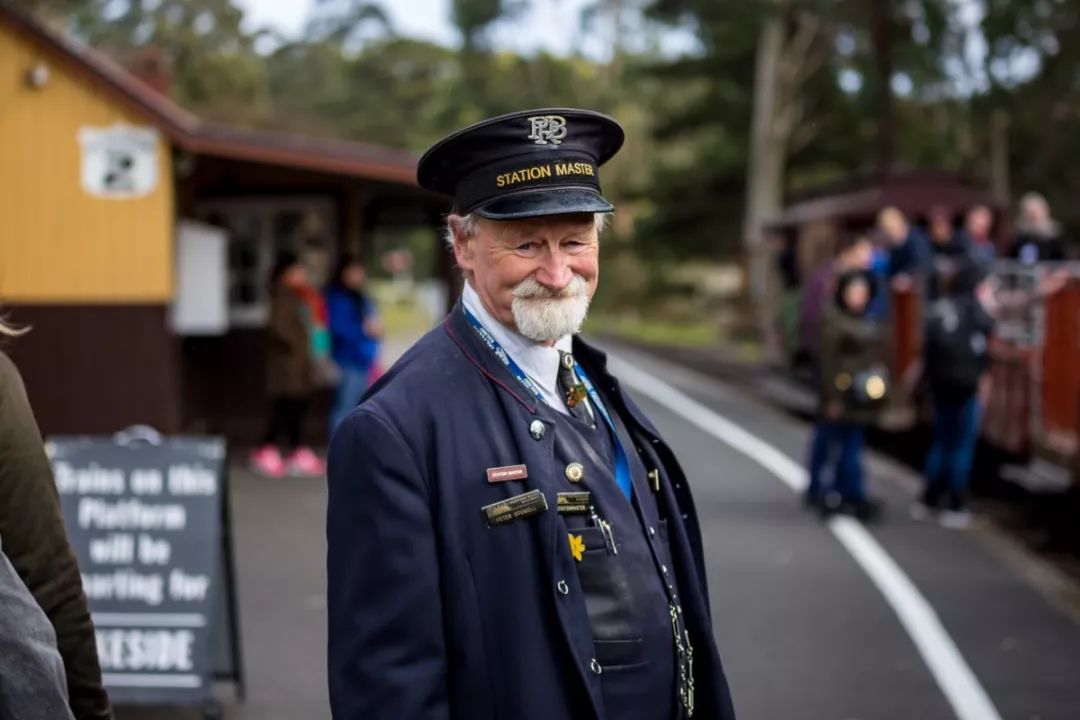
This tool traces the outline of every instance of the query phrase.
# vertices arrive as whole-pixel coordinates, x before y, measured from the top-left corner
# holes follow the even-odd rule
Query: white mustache
[[[523,299],[559,299],[574,298],[586,295],[587,291],[587,281],[580,275],[574,274],[570,282],[561,290],[554,290],[543,285],[534,278],[530,276],[514,287],[513,297]]]

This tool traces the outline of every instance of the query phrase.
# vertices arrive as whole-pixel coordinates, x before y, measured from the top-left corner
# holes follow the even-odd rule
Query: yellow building
[[[359,249],[365,233],[386,220],[436,227],[442,203],[415,186],[415,158],[409,153],[365,144],[235,128],[203,122],[171,101],[161,77],[142,68],[141,79],[96,51],[58,35],[0,0],[0,300],[15,323],[32,325],[33,331],[6,347],[21,369],[45,433],[106,433],[139,422],[169,432],[188,430],[223,432],[244,441],[257,435],[262,403],[261,329],[266,315],[265,274],[278,250],[297,250],[318,273],[344,248]]]

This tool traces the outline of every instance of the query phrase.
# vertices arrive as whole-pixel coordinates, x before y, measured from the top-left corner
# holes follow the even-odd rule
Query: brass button
[[[582,464],[575,462],[567,465],[565,469],[565,475],[568,480],[573,483],[580,483],[584,476],[584,468]]]

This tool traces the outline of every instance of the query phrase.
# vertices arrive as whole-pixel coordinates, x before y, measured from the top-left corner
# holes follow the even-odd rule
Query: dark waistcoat
[[[564,466],[579,462],[585,470],[582,479],[576,483],[564,476],[565,491],[589,491],[597,516],[611,526],[608,538],[587,513],[565,516],[570,534],[580,538],[585,548],[577,567],[593,633],[596,658],[600,667],[605,706],[611,718],[651,720],[679,717],[678,672],[671,606],[679,604],[664,520],[660,519],[649,477],[617,412],[611,413],[630,463],[634,489],[632,502],[627,499],[615,481],[615,449],[610,430],[598,412],[596,428],[546,407],[548,417],[556,426],[555,460]],[[614,408],[605,399],[605,408]]]

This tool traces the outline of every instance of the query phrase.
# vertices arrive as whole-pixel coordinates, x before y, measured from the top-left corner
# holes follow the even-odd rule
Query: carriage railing
[[[995,351],[993,355],[995,388],[987,414],[987,430],[999,444],[1012,450],[1029,451],[1031,439],[1067,446],[1074,445],[1080,425],[1080,381],[1077,366],[1080,361],[1080,263],[1041,263],[1033,265],[1004,260],[996,262],[993,272],[995,301],[998,305]],[[1017,427],[1015,418],[1025,418],[1025,427]]]

